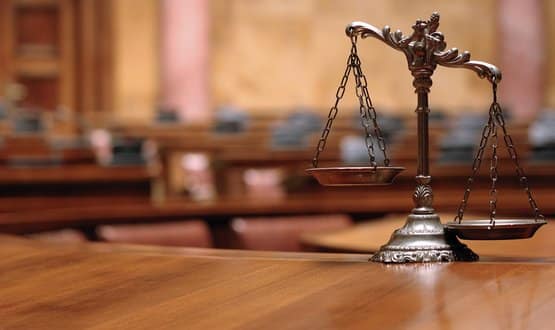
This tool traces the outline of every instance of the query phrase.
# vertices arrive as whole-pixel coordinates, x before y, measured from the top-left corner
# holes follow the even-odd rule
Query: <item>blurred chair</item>
[[[487,116],[483,114],[479,114],[464,110],[460,111],[465,114],[456,119],[448,130],[448,132],[443,138],[440,143],[440,148],[439,163],[465,163],[472,162],[475,151],[479,143],[482,131],[487,122]]]
[[[270,217],[250,218],[237,218],[232,221],[231,228],[240,248],[244,249],[261,250],[290,251],[297,251],[308,250],[301,245],[300,238],[302,234],[312,232],[318,232],[341,229],[348,227],[352,225],[352,220],[346,215],[315,215],[311,216]]]
[[[40,110],[34,109],[20,109],[14,117],[12,125],[13,125],[13,132],[19,134],[32,134],[41,133],[44,131],[45,127],[41,114]]]
[[[25,236],[32,239],[57,243],[76,243],[88,241],[86,237],[81,231],[73,229],[61,229],[63,230],[50,231],[42,232],[31,234]]]
[[[214,118],[214,125],[213,129],[215,133],[224,134],[228,134],[239,133],[244,132],[247,128],[249,124],[249,115],[245,112],[240,109],[230,106],[223,106],[218,109],[215,113]]]
[[[8,107],[6,103],[4,103],[0,98],[0,120],[7,118],[8,114]]]
[[[324,121],[321,115],[309,109],[305,108],[297,108],[293,113],[289,114],[286,118],[286,123],[291,126],[310,133],[316,133],[322,130]]]
[[[402,117],[395,115],[388,114],[391,110],[382,107],[376,108],[377,118],[377,122],[380,128],[382,135],[386,141],[386,142],[390,142],[400,136],[404,131],[405,125],[405,121]],[[352,113],[352,119],[353,127],[358,130],[364,131],[361,121],[361,117],[358,108]],[[370,118],[371,131],[374,136],[373,125]]]
[[[555,161],[555,130],[552,128],[555,127],[555,109],[545,109],[532,124],[529,128],[528,132],[528,136],[531,147],[531,153],[530,158],[534,161]]]
[[[442,124],[448,117],[447,112],[445,109],[439,108],[431,108],[429,114],[429,121],[431,125],[438,124]]]
[[[156,113],[155,122],[159,124],[172,124],[179,123],[178,109],[174,108],[165,106],[159,106],[157,109]]]
[[[342,163],[352,165],[369,166],[370,159],[366,145],[366,139],[362,136],[354,136],[350,135],[342,138],[340,144],[340,151],[341,159]],[[374,140],[375,145],[374,150],[375,162],[380,163],[384,161],[384,155],[377,145],[377,140]]]
[[[323,119],[320,115],[306,109],[299,109],[291,114],[282,122],[273,128],[271,134],[270,147],[273,149],[303,149],[310,147],[309,142],[310,142],[309,138],[312,134],[321,132],[323,123]]]
[[[201,247],[206,248],[212,247],[212,238],[208,227],[202,220],[185,220],[187,221],[144,224],[116,225],[107,225],[99,226],[96,231],[99,239],[104,241],[116,243],[147,244],[148,245],[173,246]]]
[[[364,166],[368,166],[369,160],[368,148],[366,146],[365,130],[362,124],[360,114],[357,108],[351,116],[350,120],[353,128],[360,133],[356,135],[348,135],[343,137],[340,142],[340,152],[341,160],[344,164]],[[377,122],[385,142],[388,147],[396,143],[405,132],[405,122],[402,117],[394,115],[388,114],[391,110],[381,107],[376,109],[377,115]],[[374,153],[377,162],[380,163],[384,161],[384,155],[378,146],[378,141],[375,135],[372,119],[369,119],[370,131],[373,137]]]
[[[288,126],[286,122],[273,128],[271,133],[270,148],[275,150],[286,149],[304,149],[309,147],[308,140],[308,136],[310,136],[306,132],[295,127]]]
[[[146,159],[143,152],[143,146],[144,140],[137,138],[126,138],[120,137],[112,140],[112,156],[111,160],[110,165],[142,165],[146,164]]]

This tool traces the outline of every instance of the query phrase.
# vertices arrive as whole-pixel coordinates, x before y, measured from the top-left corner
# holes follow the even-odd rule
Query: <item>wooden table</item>
[[[11,233],[23,233],[42,230],[64,228],[69,226],[92,225],[110,223],[149,222],[172,219],[201,218],[209,220],[216,218],[220,223],[223,218],[242,216],[345,213],[363,215],[373,214],[378,216],[386,212],[409,212],[413,205],[411,198],[412,188],[404,190],[392,186],[379,190],[358,189],[347,191],[339,188],[311,193],[290,194],[282,198],[270,198],[266,196],[223,196],[211,201],[196,202],[183,198],[173,198],[160,203],[152,203],[146,198],[133,198],[105,196],[98,196],[81,201],[79,197],[45,197],[44,200],[32,199],[0,198],[0,232]],[[530,212],[523,190],[505,190],[500,198],[503,204],[503,212],[516,216]],[[444,189],[435,200],[435,205],[438,210],[455,211],[463,194],[461,189]],[[553,194],[553,188],[534,189],[534,195],[545,214],[555,214],[555,204],[549,202]],[[489,209],[487,191],[477,191],[472,194],[472,209],[484,212]]]
[[[0,329],[7,329],[328,329],[552,329],[555,304],[555,266],[553,262],[499,262],[492,260],[486,262],[420,265],[385,265],[366,262],[368,255],[308,254],[156,248],[94,244],[72,245],[55,245],[0,235]]]
[[[95,164],[81,164],[77,165],[66,165],[47,167],[12,167],[0,166],[0,183],[5,184],[62,184],[94,182],[108,182],[117,183],[130,181],[135,182],[140,181],[149,182],[155,175],[152,170],[145,166],[140,165],[134,166],[102,166]]]
[[[384,218],[357,224],[347,229],[332,232],[307,234],[302,237],[303,243],[319,250],[332,251],[372,253],[379,250],[380,246],[386,243],[394,230],[403,226],[407,215],[402,215],[392,215]],[[524,258],[546,261],[555,262],[555,224],[551,223],[541,227],[533,238],[524,240],[462,241],[481,256],[489,256],[513,258]],[[443,223],[453,220],[454,214],[441,214],[440,217]],[[474,216],[465,216],[466,219],[479,218]]]

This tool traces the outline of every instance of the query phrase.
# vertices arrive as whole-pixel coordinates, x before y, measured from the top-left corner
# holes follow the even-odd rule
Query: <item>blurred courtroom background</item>
[[[503,72],[499,98],[510,118],[509,125],[540,205],[547,215],[555,213],[555,136],[551,128],[555,121],[555,3],[551,1],[485,0],[421,1],[315,0],[0,0],[0,231],[63,241],[95,240],[120,242],[211,247],[294,250],[315,248],[302,243],[304,233],[343,229],[358,222],[409,211],[416,165],[415,96],[404,56],[372,38],[358,43],[371,94],[385,132],[393,164],[408,167],[392,188],[322,188],[304,174],[343,72],[351,45],[343,30],[350,21],[364,21],[381,28],[386,24],[409,35],[414,21],[439,11],[447,46],[470,51],[473,59],[497,64]],[[437,209],[445,214],[456,212],[491,100],[491,86],[471,71],[438,67],[429,100],[432,112],[430,153]],[[325,163],[359,164],[365,161],[354,88],[349,87],[324,156]],[[502,207],[509,216],[525,216],[530,213],[508,156],[504,155]],[[476,188],[474,214],[488,212],[488,163]]]

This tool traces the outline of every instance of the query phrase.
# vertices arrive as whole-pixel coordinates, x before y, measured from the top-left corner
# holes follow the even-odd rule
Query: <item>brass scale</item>
[[[347,26],[346,33],[351,41],[351,51],[347,60],[347,66],[336,94],[335,102],[329,111],[328,119],[318,143],[313,160],[313,168],[307,169],[308,173],[316,178],[320,184],[327,186],[374,186],[391,184],[395,177],[405,168],[390,166],[385,144],[367,88],[367,80],[361,68],[361,63],[357,50],[357,39],[373,37],[406,55],[417,97],[417,123],[418,145],[416,188],[413,195],[415,206],[403,227],[394,231],[388,243],[372,256],[372,261],[387,263],[469,261],[478,261],[478,256],[456,238],[472,240],[522,239],[532,237],[539,227],[547,223],[545,217],[541,214],[531,193],[526,176],[520,165],[513,141],[506,128],[502,109],[497,101],[497,86],[501,79],[501,72],[495,65],[479,61],[471,61],[469,52],[460,52],[455,48],[447,49],[443,34],[437,30],[439,23],[439,14],[433,13],[428,21],[416,20],[411,36],[405,36],[398,30],[393,33],[387,25],[381,30],[367,23],[353,22]],[[428,95],[432,83],[431,76],[438,65],[449,67],[470,69],[476,72],[480,78],[485,78],[491,83],[493,100],[489,110],[489,118],[482,132],[481,141],[472,166],[472,175],[468,178],[462,201],[454,220],[443,225],[432,207],[433,198],[428,152]],[[370,162],[368,167],[318,167],[319,154],[323,152],[350,75],[354,76],[362,126],[365,132],[365,140]],[[528,219],[499,219],[496,215],[498,144],[504,143],[516,168],[516,173],[524,189],[534,216]],[[490,166],[491,187],[490,192],[490,219],[463,221],[464,213],[474,180],[479,170],[486,149],[491,149]],[[377,164],[375,150],[383,153],[383,166]]]

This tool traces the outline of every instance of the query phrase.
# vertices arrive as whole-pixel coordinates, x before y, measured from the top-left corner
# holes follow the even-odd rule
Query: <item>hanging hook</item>
[[[350,35],[350,39],[353,47],[356,48],[356,46],[358,39],[358,35],[354,33]]]

